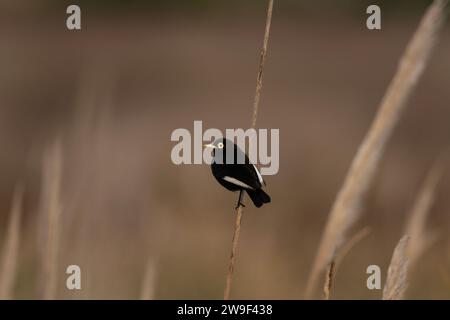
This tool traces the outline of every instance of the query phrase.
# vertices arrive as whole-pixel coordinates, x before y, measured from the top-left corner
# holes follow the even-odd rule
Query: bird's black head
[[[245,163],[248,158],[246,156],[244,152],[234,143],[230,139],[221,138],[216,140],[211,144],[204,145],[207,147],[213,149],[212,154],[214,159],[214,163],[221,164],[228,163],[226,164],[235,163],[233,164],[240,163]]]

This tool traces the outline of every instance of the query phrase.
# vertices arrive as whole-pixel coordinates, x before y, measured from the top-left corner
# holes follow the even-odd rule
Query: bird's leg
[[[237,209],[241,206],[244,207],[246,206],[242,203],[242,199],[244,190],[240,190],[238,201],[238,202],[235,209]]]

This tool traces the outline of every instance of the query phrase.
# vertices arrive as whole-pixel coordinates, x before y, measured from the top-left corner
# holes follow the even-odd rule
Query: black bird
[[[246,191],[256,207],[260,207],[265,203],[269,203],[271,200],[270,196],[262,190],[262,186],[265,183],[261,175],[255,165],[251,164],[247,156],[238,146],[228,139],[217,139],[214,143],[205,145],[205,147],[213,148],[213,161],[211,164],[212,173],[216,179],[222,186],[231,191]],[[240,201],[242,197],[239,196],[237,206],[243,205]],[[234,159],[232,159],[230,150],[234,150]],[[227,160],[227,150],[229,159]]]

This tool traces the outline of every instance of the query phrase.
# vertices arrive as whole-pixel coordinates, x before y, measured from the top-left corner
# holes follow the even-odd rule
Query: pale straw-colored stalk
[[[15,189],[13,197],[12,205],[6,234],[6,238],[3,247],[0,269],[0,299],[4,300],[13,298],[13,291],[17,274],[17,264],[20,242],[20,229],[23,201],[23,185],[18,185]]]
[[[444,167],[443,159],[441,157],[433,166],[428,173],[414,202],[404,232],[410,236],[410,243],[408,247],[408,257],[413,265],[435,239],[435,235],[431,232],[427,230],[426,223],[431,209],[434,203],[436,194],[436,190],[443,175]]]
[[[156,275],[156,268],[154,260],[150,257],[147,261],[143,281],[142,283],[140,299],[143,300],[153,300],[155,297]]]
[[[270,33],[274,0],[269,0],[267,12],[266,24],[263,45],[261,52],[257,77],[257,81],[253,106],[253,110],[251,122],[251,127],[255,129],[259,108],[260,96],[261,96],[264,67],[268,49],[268,45]],[[236,216],[235,225],[232,242],[232,247],[229,262],[228,270],[224,292],[224,300],[228,300],[230,297],[231,289],[237,250],[239,239],[241,226],[243,211],[243,206],[241,205],[244,201],[244,192],[240,192],[239,199],[239,204],[236,209]]]
[[[404,294],[406,290],[407,286],[407,277],[409,262],[409,260],[407,256],[407,252],[409,243],[409,238],[407,234],[401,238],[396,247],[393,254],[388,271],[382,297],[383,300],[400,300],[404,298]]]
[[[340,251],[338,256],[333,257],[332,261],[330,263],[327,268],[323,290],[324,294],[324,300],[329,300],[330,298],[332,287],[334,283],[334,279],[337,271],[340,265],[345,257],[351,250],[357,244],[370,234],[370,227],[365,227],[359,231],[347,241]]]
[[[413,91],[428,62],[430,54],[436,42],[438,32],[441,28],[444,18],[444,11],[447,0],[435,0],[427,10],[401,58],[396,72],[382,100],[375,118],[370,128],[360,146],[339,192],[331,209],[310,274],[305,291],[305,298],[312,299],[320,275],[338,252],[345,241],[348,231],[361,214],[361,207],[364,197],[373,181],[375,174],[388,142],[406,107],[406,102]]]
[[[60,224],[62,212],[61,193],[62,165],[63,165],[61,142],[57,141],[44,153],[41,202],[41,216],[44,222],[44,245],[41,251],[42,283],[42,299],[55,299],[57,295],[57,286],[58,274],[62,273],[59,267],[59,254],[61,225]]]

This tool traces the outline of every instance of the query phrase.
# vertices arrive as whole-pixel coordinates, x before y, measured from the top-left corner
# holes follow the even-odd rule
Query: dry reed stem
[[[331,289],[333,284],[335,274],[335,270],[336,264],[334,260],[332,260],[328,267],[328,269],[326,273],[326,275],[324,287],[324,300],[329,300],[330,298]]]
[[[61,187],[62,165],[62,152],[60,142],[56,142],[44,153],[42,189],[41,202],[41,214],[45,221],[45,238],[44,247],[42,253],[42,272],[43,299],[55,299],[57,291],[57,282],[59,266],[58,259],[60,236],[60,221],[62,210],[61,198],[60,191]]]
[[[251,123],[251,127],[255,129],[258,114],[260,98],[262,89],[262,84],[265,61],[267,55],[271,24],[274,0],[269,0],[267,12],[266,24],[263,45],[260,56],[255,94],[253,105],[253,111]],[[230,296],[237,249],[240,233],[241,224],[243,212],[243,208],[241,205],[244,201],[244,192],[241,192],[239,196],[239,204],[236,210],[236,216],[234,234],[233,232],[232,248],[229,261],[228,274],[227,272],[226,285],[224,291],[224,300],[229,300]]]
[[[401,238],[396,247],[394,251],[388,271],[386,280],[383,292],[382,300],[400,300],[404,298],[404,294],[407,287],[407,274],[409,262],[407,255],[409,237],[406,235]]]
[[[388,141],[394,129],[405,109],[406,103],[425,67],[436,39],[436,35],[441,26],[444,19],[444,10],[447,0],[435,0],[424,15],[418,28],[408,45],[399,63],[396,73],[389,86],[380,106],[376,116],[369,130],[360,146],[348,172],[343,185],[338,193],[329,215],[327,223],[308,280],[305,292],[305,298],[311,299],[313,295],[319,276],[337,253],[345,239],[348,230],[358,218],[361,212],[360,208],[365,194],[369,188]]]
[[[155,290],[156,282],[155,284],[156,274],[156,269],[154,260],[150,257],[147,262],[143,281],[141,290],[141,294],[140,299],[143,300],[153,300],[155,296]]]
[[[365,227],[359,231],[355,234],[353,236],[347,243],[341,247],[343,248],[339,251],[339,255],[336,258],[336,271],[340,265],[345,257],[351,250],[357,244],[370,234],[370,229],[369,227]]]
[[[237,248],[239,240],[241,224],[243,211],[243,206],[239,205],[236,210],[236,218],[235,225],[232,242],[232,248],[230,256],[229,265],[226,281],[226,284],[224,292],[224,300],[229,300],[230,295],[231,291],[232,281],[233,276],[236,257]],[[244,192],[240,192],[240,197],[242,200]]]
[[[426,221],[435,199],[435,195],[438,184],[442,177],[444,169],[443,159],[439,159],[433,166],[427,175],[412,207],[409,219],[404,232],[410,236],[410,243],[408,247],[408,256],[412,265],[431,244],[435,238],[431,232],[427,231],[426,225]]]
[[[0,299],[4,300],[12,298],[17,271],[16,267],[17,265],[18,256],[20,241],[20,227],[22,211],[23,197],[24,190],[22,185],[18,185],[15,189],[12,204],[9,222],[4,245],[2,253],[2,257],[0,269]]]
[[[330,297],[331,291],[335,276],[339,266],[346,255],[350,252],[353,247],[363,239],[370,233],[370,227],[365,227],[356,233],[343,247],[338,256],[334,257],[331,262],[328,266],[325,278],[324,287],[324,299],[329,301]]]
[[[268,43],[269,41],[271,24],[273,8],[273,0],[269,0],[269,6],[268,4],[266,23],[265,32],[264,36],[263,47],[261,51],[258,71],[256,88],[253,106],[253,110],[251,126],[252,128],[256,128],[256,124],[259,107],[260,97],[262,89],[262,82],[265,62],[267,54],[268,48]]]

